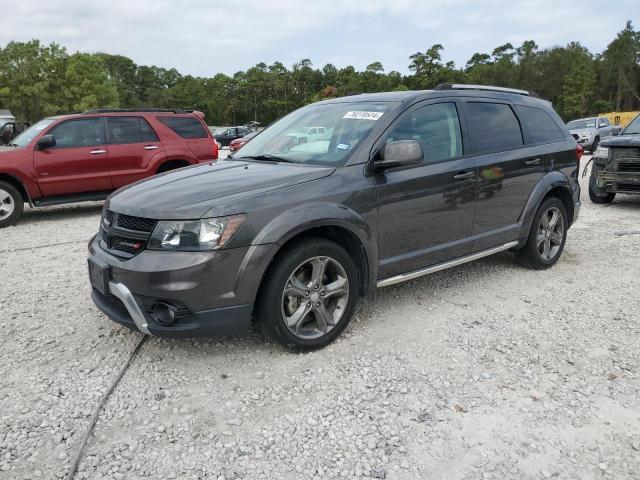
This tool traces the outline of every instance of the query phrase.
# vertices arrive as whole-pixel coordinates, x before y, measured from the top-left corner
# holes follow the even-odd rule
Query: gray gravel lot
[[[538,272],[517,267],[508,252],[380,291],[365,299],[345,335],[327,349],[307,354],[291,354],[257,336],[192,340],[148,339],[102,411],[75,478],[294,479],[371,477],[393,479],[640,479],[640,235],[615,235],[640,230],[640,197],[621,196],[610,206],[591,205],[583,189],[583,208],[579,222],[570,230],[565,253],[554,269]],[[86,242],[98,228],[100,204],[86,204],[27,211],[20,225],[0,231],[0,377],[0,479],[64,478],[95,406],[141,336],[109,322],[91,303],[86,272]]]

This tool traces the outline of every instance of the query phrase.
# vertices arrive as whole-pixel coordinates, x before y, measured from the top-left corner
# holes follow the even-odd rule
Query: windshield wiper
[[[9,143],[8,146],[16,147],[20,146],[18,144],[14,143]]]
[[[259,155],[252,156],[236,157],[232,158],[239,160],[245,159],[249,159],[261,161],[265,160],[267,161],[271,161],[291,163],[297,163],[295,161],[277,156],[269,154],[263,154]]]

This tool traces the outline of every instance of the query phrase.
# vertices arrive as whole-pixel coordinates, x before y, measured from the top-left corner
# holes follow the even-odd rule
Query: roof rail
[[[509,88],[505,87],[491,86],[482,85],[462,84],[452,84],[446,83],[444,84],[440,84],[435,87],[434,90],[476,90],[491,91],[509,93],[522,95],[527,96],[538,97],[538,95],[534,92],[518,89]]]
[[[89,114],[112,113],[129,113],[136,112],[141,113],[152,112],[175,113],[191,113],[190,111],[179,109],[172,109],[150,108],[126,109],[111,108],[113,109],[94,109],[83,112],[83,114]]]

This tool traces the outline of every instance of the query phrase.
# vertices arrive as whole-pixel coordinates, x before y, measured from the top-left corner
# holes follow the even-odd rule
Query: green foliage
[[[508,42],[489,52],[475,52],[463,69],[443,60],[444,46],[436,44],[409,57],[409,76],[395,71],[386,72],[382,63],[373,60],[362,72],[349,65],[340,69],[330,63],[317,69],[309,59],[303,59],[288,68],[278,61],[270,65],[263,63],[231,75],[218,74],[210,78],[183,76],[176,70],[136,64],[127,57],[105,53],[69,55],[65,49],[55,44],[44,46],[37,39],[27,43],[11,42],[0,50],[0,108],[9,108],[21,120],[33,122],[48,115],[99,107],[170,107],[202,110],[210,124],[239,124],[254,120],[266,124],[299,107],[314,101],[359,93],[433,88],[437,84],[450,82],[495,85],[531,90],[550,100],[565,119],[613,110],[624,111],[640,109],[640,35],[628,21],[625,27],[600,55],[594,55],[578,43],[541,50],[533,40],[527,40],[517,47]]]

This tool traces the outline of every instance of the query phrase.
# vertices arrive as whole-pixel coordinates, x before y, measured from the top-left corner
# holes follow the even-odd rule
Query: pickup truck
[[[570,121],[567,125],[572,135],[583,148],[593,153],[597,148],[601,140],[608,137],[617,136],[622,129],[621,126],[611,125],[608,118],[604,117],[589,117]]]
[[[589,184],[589,195],[592,202],[599,204],[612,203],[617,193],[640,195],[640,114],[616,137],[607,139],[603,141],[594,153]]]

